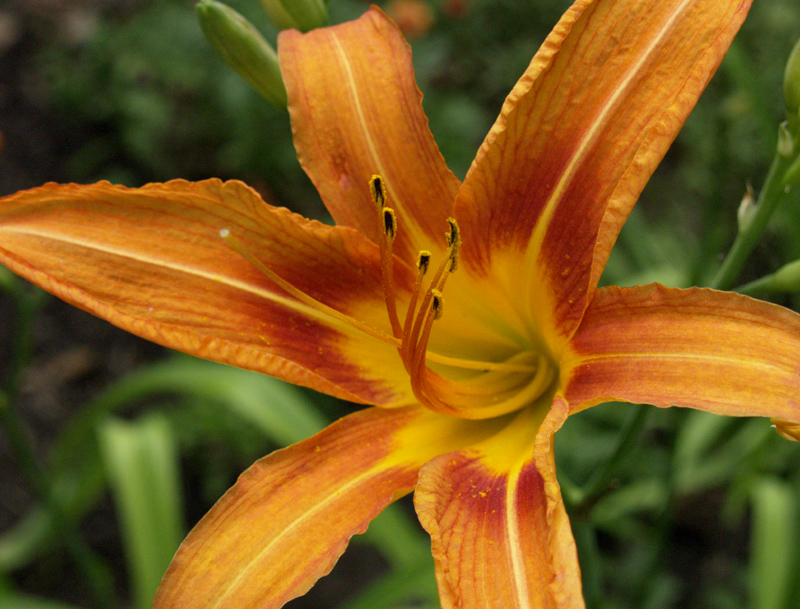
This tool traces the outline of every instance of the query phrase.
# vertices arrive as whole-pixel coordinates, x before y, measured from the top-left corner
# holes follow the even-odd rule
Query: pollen
[[[443,294],[438,290],[434,289],[431,290],[432,300],[432,305],[433,319],[437,320],[441,318],[443,314]]]
[[[382,209],[385,204],[386,198],[384,183],[382,177],[379,175],[374,175],[370,178],[369,185],[369,190],[373,201],[378,208]]]
[[[396,235],[397,225],[396,215],[393,209],[389,208],[383,208],[384,232],[387,239],[393,241]]]
[[[457,267],[458,252],[461,244],[460,230],[456,221],[453,217],[447,219],[449,227],[448,233],[446,234],[448,246],[450,250],[449,254],[450,262],[449,272],[454,272]]]
[[[431,251],[423,250],[418,253],[417,266],[418,270],[423,277],[427,272],[429,267],[431,256]]]

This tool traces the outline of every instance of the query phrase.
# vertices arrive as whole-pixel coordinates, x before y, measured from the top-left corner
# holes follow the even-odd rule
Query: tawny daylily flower
[[[276,607],[304,592],[333,566],[349,539],[395,498],[413,491],[419,519],[430,534],[444,607],[582,607],[579,565],[554,469],[552,436],[568,415],[609,400],[693,407],[729,415],[773,416],[787,424],[800,422],[800,315],[738,295],[702,289],[596,287],[613,243],[633,204],[717,66],[746,13],[750,0],[579,0],[559,22],[511,93],[462,184],[447,170],[430,134],[413,78],[409,50],[391,22],[375,8],[356,21],[304,34],[284,32],[278,42],[298,156],[339,226],[328,227],[266,204],[241,182],[171,182],[130,189],[109,185],[49,185],[5,198],[0,209],[0,257],[10,268],[70,302],[151,340],[206,358],[254,369],[352,401],[376,405],[346,417],[314,437],[266,457],[251,467],[188,536],[165,577],[156,600],[157,607]]]

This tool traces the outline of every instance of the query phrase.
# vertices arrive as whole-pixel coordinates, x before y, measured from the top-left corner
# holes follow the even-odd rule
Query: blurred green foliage
[[[587,602],[590,608],[792,609],[800,605],[800,504],[800,452],[759,420],[731,420],[702,413],[607,404],[571,418],[557,436],[557,460],[567,499],[594,484],[597,488],[570,507],[583,567]],[[62,546],[87,580],[94,578],[95,606],[118,606],[119,597],[147,607],[155,578],[151,570],[173,552],[181,520],[196,521],[231,483],[234,475],[266,452],[310,435],[349,406],[239,370],[178,357],[135,369],[84,404],[73,405],[74,415],[52,441],[44,465],[21,464],[37,490],[30,511],[0,537],[0,606],[12,608],[63,609],[65,605],[20,592],[14,574],[36,568],[51,579],[59,576],[47,557]],[[69,137],[54,180],[86,182],[104,179],[131,185],[174,178],[239,177],[259,189],[268,201],[324,220],[327,214],[296,160],[287,113],[267,104],[217,58],[203,37],[190,2],[182,0],[150,0],[88,11],[82,36],[67,41],[54,22],[52,36],[41,36],[30,77],[44,93],[43,103]],[[613,252],[603,282],[626,285],[655,281],[678,286],[707,284],[736,233],[736,210],[749,182],[758,190],[774,153],[778,125],[784,117],[782,85],[784,63],[800,33],[800,5],[794,0],[756,2],[740,36],[642,197]],[[462,178],[504,98],[568,3],[563,0],[430,0],[433,26],[413,43],[415,68],[432,130],[451,168]],[[438,606],[429,547],[405,504],[387,511],[358,542],[378,549],[381,575],[344,600],[344,608]],[[742,282],[767,274],[800,257],[800,206],[780,208],[742,276]],[[39,294],[3,272],[0,284],[18,323],[3,392],[11,396],[29,360],[30,324],[44,304]],[[127,580],[105,565],[109,560],[83,539],[80,526],[110,489],[121,524]],[[273,45],[278,37],[256,0],[232,0],[228,3],[253,22]],[[329,0],[332,23],[359,16],[367,4],[353,0]],[[309,600],[298,600],[292,607],[334,604],[313,592]],[[799,309],[798,295],[775,295],[779,303]],[[627,429],[632,435],[629,452],[619,452],[621,434]],[[141,501],[134,489],[145,486],[152,501]]]

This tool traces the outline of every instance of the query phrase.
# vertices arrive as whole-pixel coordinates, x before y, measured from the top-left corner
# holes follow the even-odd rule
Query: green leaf
[[[793,580],[793,574],[796,563],[798,508],[795,491],[789,484],[776,479],[764,477],[754,484],[751,497],[752,515],[750,576],[750,608],[755,609],[783,609],[788,608],[787,600]]]
[[[167,420],[161,415],[148,415],[133,423],[109,418],[98,429],[102,456],[120,518],[135,608],[146,609],[151,606],[157,587],[184,535],[177,447]]]
[[[744,420],[721,416],[701,411],[692,411],[688,415],[676,441],[673,463],[676,491],[685,494],[720,484],[725,480],[744,471],[743,466],[751,455],[760,448],[770,435],[771,430],[762,420]]]
[[[371,522],[366,532],[361,536],[354,537],[353,541],[357,543],[361,541],[375,545],[395,569],[411,567],[430,556],[430,538],[422,529],[413,513],[404,510],[402,504],[396,503],[390,505],[376,518]]]
[[[68,517],[78,520],[94,505],[106,486],[95,435],[96,424],[108,415],[148,396],[175,394],[209,401],[236,414],[277,444],[283,446],[305,439],[322,429],[328,423],[307,393],[291,385],[257,373],[181,355],[176,355],[163,362],[139,369],[112,385],[88,404],[83,406],[57,440],[49,465],[55,492]],[[7,571],[18,569],[28,564],[47,548],[55,532],[52,520],[44,508],[35,507],[16,524],[0,536],[0,570]]]

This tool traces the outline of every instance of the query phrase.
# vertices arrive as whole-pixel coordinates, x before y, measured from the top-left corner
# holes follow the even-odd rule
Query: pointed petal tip
[[[356,402],[390,405],[411,403],[407,374],[395,366],[396,350],[296,300],[249,261],[254,258],[280,277],[289,278],[296,289],[341,312],[360,318],[377,329],[386,324],[377,248],[354,230],[310,221],[288,210],[267,205],[255,190],[241,182],[212,179],[194,183],[179,179],[133,189],[104,182],[88,185],[52,183],[0,199],[0,260],[12,270],[60,298],[141,337],[190,354],[262,372]],[[253,256],[245,257],[219,235],[225,229]]]
[[[765,416],[800,422],[800,315],[782,307],[737,294],[701,288],[678,289],[653,284],[631,288],[610,287],[598,289],[562,363],[566,396],[574,412],[604,401],[615,400],[651,404],[662,407],[675,406],[689,407],[732,416]]]

